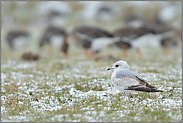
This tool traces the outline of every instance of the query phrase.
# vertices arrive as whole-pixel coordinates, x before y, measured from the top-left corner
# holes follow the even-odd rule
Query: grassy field
[[[134,50],[129,50],[129,58],[123,58],[123,51],[113,48],[106,48],[97,56],[104,57],[112,55],[118,59],[124,59],[129,65],[131,70],[138,72],[146,81],[160,89],[165,90],[165,93],[151,93],[137,92],[132,94],[130,104],[128,101],[128,95],[124,97],[123,93],[116,90],[111,84],[110,75],[111,77],[111,72],[106,70],[107,67],[111,67],[116,60],[112,59],[110,60],[106,59],[97,61],[93,59],[86,59],[83,51],[72,48],[69,49],[69,55],[67,59],[64,59],[63,54],[56,50],[47,48],[39,52],[39,51],[34,50],[35,53],[39,53],[43,58],[38,61],[27,61],[21,60],[22,51],[10,51],[2,47],[1,52],[1,121],[29,121],[34,122],[38,121],[47,122],[67,122],[71,121],[80,122],[95,121],[112,122],[116,121],[131,122],[174,122],[172,121],[182,122],[182,68],[181,47],[173,48],[170,53],[165,53],[160,49],[149,49],[143,52],[143,59],[138,58]]]

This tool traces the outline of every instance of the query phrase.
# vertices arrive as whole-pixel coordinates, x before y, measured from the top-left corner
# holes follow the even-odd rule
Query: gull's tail
[[[146,86],[138,85],[134,85],[136,86],[131,86],[125,89],[126,90],[132,90],[137,91],[150,92],[165,92],[162,90],[158,90],[153,86],[150,85]],[[148,88],[148,86],[149,86],[149,87]]]
[[[151,89],[152,90],[148,92],[165,92],[163,90]]]
[[[150,92],[165,92],[162,90],[158,90],[153,88],[152,90],[152,88],[150,89],[151,88],[146,89],[148,88],[144,89],[138,88],[140,89],[135,89],[135,91],[139,91]]]

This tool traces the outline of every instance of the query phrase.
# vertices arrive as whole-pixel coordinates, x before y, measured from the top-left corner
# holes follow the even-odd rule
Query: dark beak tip
[[[110,70],[110,68],[107,68],[107,70]]]

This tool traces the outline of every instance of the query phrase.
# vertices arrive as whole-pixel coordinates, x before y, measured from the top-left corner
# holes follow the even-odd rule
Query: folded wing
[[[129,82],[127,83],[129,84],[126,84],[125,90],[132,90],[137,91],[152,92],[164,92],[161,90],[157,90],[156,87],[153,86],[149,84],[143,79],[141,78],[139,74],[133,71],[127,70],[121,70],[116,73],[116,78],[121,78],[122,81],[125,80],[127,81],[123,83]],[[126,79],[127,77],[128,79],[128,80]],[[130,82],[134,81],[133,82],[133,83]],[[135,80],[135,84],[134,82]]]

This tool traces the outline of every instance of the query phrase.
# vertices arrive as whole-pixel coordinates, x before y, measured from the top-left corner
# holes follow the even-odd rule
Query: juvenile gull
[[[115,88],[116,88],[120,91],[126,93],[124,92],[130,93],[129,97],[129,101],[130,99],[131,93],[136,91],[153,92],[164,92],[163,90],[159,90],[155,87],[149,84],[142,78],[141,77],[139,74],[133,71],[129,70],[129,66],[128,66],[127,62],[126,62],[122,60],[115,62],[113,66],[113,67],[107,69],[107,70],[111,70],[114,69],[114,70],[111,76],[111,79],[113,83]]]

